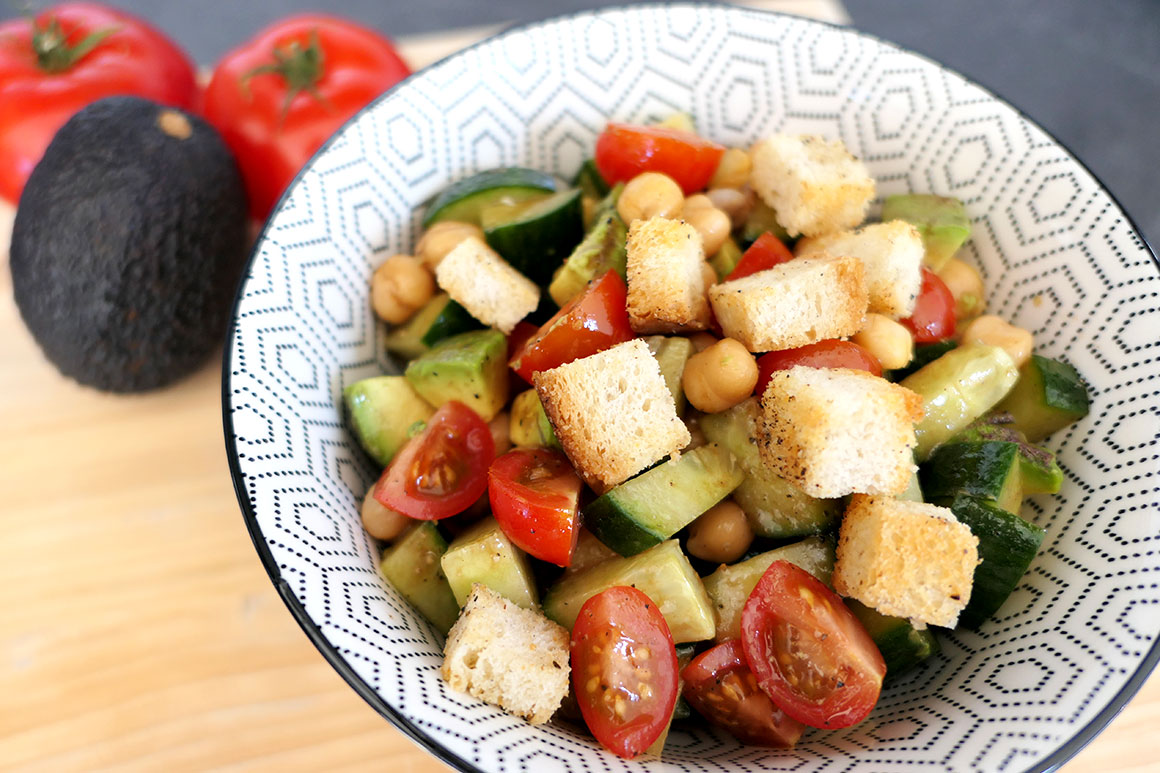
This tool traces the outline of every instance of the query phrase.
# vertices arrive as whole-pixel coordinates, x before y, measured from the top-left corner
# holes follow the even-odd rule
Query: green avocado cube
[[[909,222],[916,226],[923,238],[925,249],[924,262],[934,271],[940,270],[970,236],[971,224],[962,202],[955,198],[926,194],[900,194],[887,197],[883,204],[882,217],[883,222],[899,219]]]
[[[417,394],[436,408],[454,399],[471,408],[486,421],[490,421],[501,411],[507,400],[508,388],[507,340],[503,333],[494,329],[468,332],[445,339],[409,363],[405,372],[405,377]]]
[[[361,446],[376,462],[385,467],[407,440],[412,426],[417,422],[424,422],[434,413],[433,407],[420,397],[403,376],[380,376],[361,380],[345,388],[343,394],[352,429]]]

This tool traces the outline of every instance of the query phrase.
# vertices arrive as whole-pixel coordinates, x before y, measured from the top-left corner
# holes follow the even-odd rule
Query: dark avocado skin
[[[15,299],[25,322],[47,357],[64,374],[97,389],[120,392],[144,391],[168,384],[193,371],[223,339],[235,285],[243,268],[247,244],[246,200],[237,164],[216,131],[201,119],[181,111],[192,131],[184,139],[162,130],[158,116],[173,109],[134,97],[111,97],[93,103],[71,118],[58,132],[28,180],[19,203],[12,236],[10,260]]]

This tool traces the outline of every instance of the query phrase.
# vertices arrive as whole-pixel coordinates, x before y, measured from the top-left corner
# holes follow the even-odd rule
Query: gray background
[[[1160,156],[1160,3],[1155,0],[844,0],[855,27],[935,58],[999,93],[1059,138],[1103,180],[1153,243],[1160,238],[1160,197],[1156,193]],[[174,37],[201,63],[209,64],[269,22],[290,13],[321,8],[359,20],[395,37],[472,25],[533,20],[610,3],[596,0],[423,0],[400,2],[385,0],[249,0],[182,2],[147,0],[111,0],[115,4],[149,19]],[[0,18],[13,15],[15,3],[0,2]]]

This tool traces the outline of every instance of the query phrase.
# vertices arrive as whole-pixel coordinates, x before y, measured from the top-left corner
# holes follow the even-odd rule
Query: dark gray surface
[[[1155,0],[892,0],[844,0],[856,27],[935,58],[998,92],[1067,144],[1108,186],[1151,239],[1160,238],[1160,197],[1156,193],[1160,146],[1153,138],[1160,123],[1160,3]],[[276,18],[305,9],[325,7],[396,36],[488,23],[531,20],[607,4],[591,0],[423,0],[414,3],[385,0],[341,0],[328,4],[299,0],[171,2],[160,0],[124,0],[116,4],[149,19],[175,37],[199,61],[208,64]],[[14,4],[0,3],[0,18],[12,15]]]

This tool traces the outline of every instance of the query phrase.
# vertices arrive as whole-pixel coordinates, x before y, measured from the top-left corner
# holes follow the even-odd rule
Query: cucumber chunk
[[[852,598],[844,598],[843,602],[859,620],[878,648],[887,666],[885,681],[893,680],[940,650],[937,638],[930,629],[918,630],[905,619],[884,615]]]
[[[928,194],[900,194],[887,197],[883,203],[882,222],[899,219],[909,222],[917,228],[922,236],[925,248],[924,261],[934,271],[940,270],[970,236],[971,224],[961,201],[955,198]]]
[[[970,442],[1003,441],[1014,443],[1019,447],[1021,477],[1024,495],[1057,493],[1061,487],[1064,476],[1054,453],[1030,442],[1020,430],[1016,428],[1010,414],[995,412],[973,423],[950,442]]]
[[[428,351],[431,347],[423,342],[424,337],[451,301],[450,296],[444,292],[436,295],[409,320],[401,326],[391,328],[386,336],[385,345],[386,351],[408,360],[413,359]]]
[[[959,619],[959,625],[976,628],[1000,608],[1018,584],[1033,560],[1046,534],[1042,528],[981,499],[967,495],[960,495],[950,500],[939,500],[934,503],[951,509],[959,521],[967,525],[979,541],[978,552],[980,563],[975,570],[970,600]]]
[[[495,328],[465,333],[446,339],[410,362],[405,371],[405,376],[418,395],[436,407],[452,400],[460,401],[475,411],[486,421],[493,419],[502,409],[508,398],[507,338]]]
[[[796,240],[787,231],[779,222],[775,211],[758,197],[742,229],[740,246],[743,252],[765,232],[770,232],[791,249]]]
[[[702,431],[708,440],[720,444],[734,455],[746,475],[733,494],[733,499],[745,513],[756,535],[771,538],[786,538],[819,533],[831,527],[837,520],[841,509],[839,500],[825,500],[811,497],[792,484],[776,475],[762,462],[756,443],[756,429],[759,406],[756,398],[750,398],[726,411],[702,416],[699,421]]]
[[[594,159],[587,159],[583,163],[572,181],[572,186],[580,189],[585,195],[595,199],[601,199],[609,193],[610,187],[603,177],[596,165]]]
[[[502,530],[494,518],[487,517],[454,540],[442,556],[441,565],[458,605],[462,606],[468,598],[475,583],[480,583],[512,602],[527,609],[535,609],[538,604],[538,592],[530,563],[525,553],[515,546]]]
[[[459,606],[441,566],[440,560],[448,546],[433,522],[416,522],[393,546],[384,551],[380,564],[380,570],[385,579],[439,631],[445,636],[459,616]]]
[[[682,384],[682,377],[685,365],[694,352],[693,343],[687,338],[679,336],[668,337],[656,335],[644,339],[649,347],[651,353],[658,362],[667,387],[673,397],[678,416],[684,413],[685,397]]]
[[[961,494],[968,494],[988,501],[1013,514],[1019,514],[1023,498],[1022,475],[1022,462],[1018,444],[1004,441],[956,442],[944,444],[935,450],[920,471],[921,484],[928,498],[935,499],[949,499]]]
[[[431,347],[443,340],[459,334],[483,328],[483,324],[476,319],[460,304],[448,296],[447,301],[442,307],[420,339],[421,343],[427,347]]]
[[[704,588],[712,602],[715,616],[716,639],[719,642],[741,637],[741,615],[744,605],[760,578],[774,561],[787,560],[812,574],[829,586],[835,559],[835,547],[833,541],[822,537],[810,537],[802,541],[769,551],[732,565],[724,565],[704,579]]]
[[[911,360],[905,367],[888,371],[883,375],[890,381],[898,382],[952,350],[958,347],[957,341],[947,340],[916,346]]]
[[[635,555],[666,540],[731,493],[745,476],[731,454],[719,445],[710,444],[682,454],[679,459],[662,463],[614,488],[592,502],[583,511],[584,523],[599,539],[622,556]]]
[[[509,207],[489,207],[481,210],[480,218],[487,243],[516,269],[539,285],[547,285],[556,269],[584,237],[580,189],[572,189],[553,194],[546,198]]]
[[[378,464],[385,467],[409,438],[412,426],[417,422],[425,422],[435,410],[417,394],[403,376],[381,376],[361,380],[345,388],[343,394],[353,431],[361,446]]]
[[[743,255],[742,251],[737,243],[732,237],[728,237],[720,248],[709,261],[716,274],[719,281],[723,281],[736,267]]]
[[[669,626],[675,643],[698,641],[712,638],[715,630],[712,606],[700,579],[674,539],[632,557],[610,559],[581,572],[564,577],[548,591],[543,601],[543,611],[550,618],[571,631],[584,602],[597,593],[614,586],[632,586],[643,592],[656,603]]]
[[[1086,416],[1090,409],[1090,399],[1086,387],[1076,370],[1070,364],[1033,354],[1020,371],[1019,379],[1011,393],[997,406],[997,410],[1010,413],[1015,423],[1029,441],[1034,443]]]
[[[423,221],[424,229],[439,221],[450,220],[480,225],[480,210],[489,207],[511,205],[545,197],[557,190],[557,182],[551,175],[537,170],[517,167],[510,167],[483,171],[452,184],[438,194],[429,207]]]
[[[518,447],[540,447],[561,449],[561,445],[552,427],[537,393],[534,389],[529,389],[514,398],[510,412],[509,435],[512,444]]]

